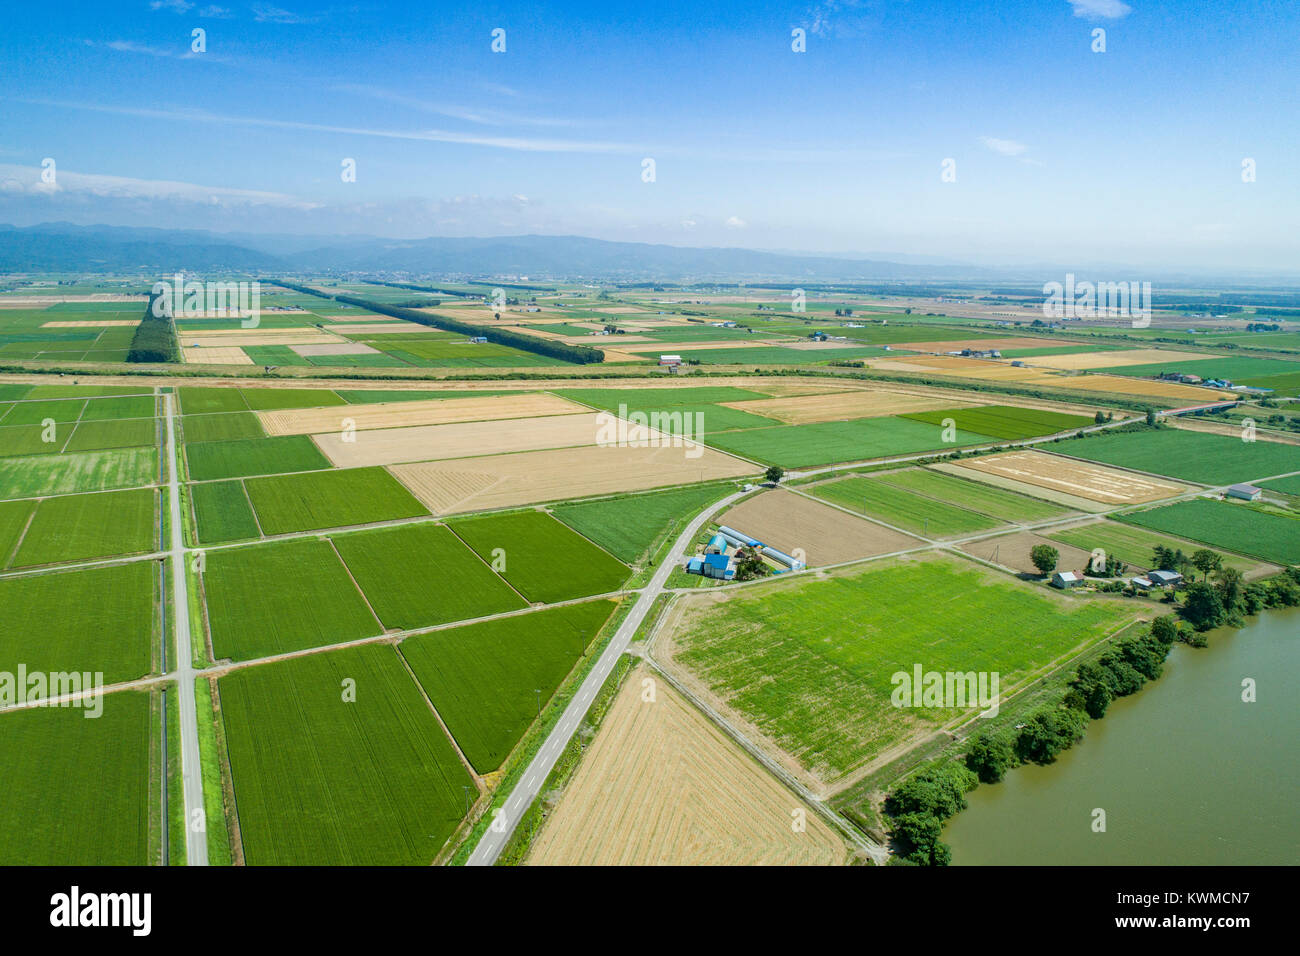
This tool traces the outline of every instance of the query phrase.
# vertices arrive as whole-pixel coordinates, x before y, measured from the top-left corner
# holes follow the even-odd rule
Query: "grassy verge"
[[[184,800],[178,689],[174,682],[166,685],[165,689],[167,737],[166,741],[167,753],[166,805],[167,809],[167,858],[165,862],[169,865],[186,865],[186,825]]]
[[[231,840],[225,807],[223,776],[219,756],[225,751],[224,733],[214,713],[210,680],[200,677],[195,682],[198,729],[204,794],[208,861],[210,866],[227,866],[232,864]]]

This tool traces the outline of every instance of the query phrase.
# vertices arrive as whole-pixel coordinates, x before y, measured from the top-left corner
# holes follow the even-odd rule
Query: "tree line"
[[[127,357],[127,363],[174,363],[180,360],[179,348],[173,318],[161,305],[155,312],[155,304],[160,294],[152,291],[144,315],[135,330]]]

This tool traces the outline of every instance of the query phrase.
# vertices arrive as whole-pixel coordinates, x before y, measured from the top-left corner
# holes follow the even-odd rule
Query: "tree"
[[[1187,587],[1182,612],[1183,617],[1198,630],[1206,630],[1220,624],[1226,612],[1221,599],[1215,588],[1206,582],[1194,582]]]
[[[742,551],[737,553],[735,581],[747,581],[768,575],[770,571],[769,567],[755,551]]]
[[[778,484],[783,478],[785,473],[783,468],[777,465],[772,465],[767,468],[765,472],[765,480],[773,484]]]
[[[1100,410],[1095,413],[1094,419],[1094,423],[1098,424],[1102,424],[1107,420],[1106,415]]]
[[[1155,426],[1157,423],[1157,417],[1154,409],[1148,409],[1146,416],[1146,424],[1149,426]]]
[[[1007,770],[1015,766],[1016,758],[1012,739],[1006,733],[992,733],[985,731],[974,737],[965,757],[966,766],[979,777],[981,782],[992,783],[1000,781]]]
[[[1216,573],[1216,588],[1226,612],[1231,613],[1237,610],[1243,602],[1244,590],[1244,579],[1242,573],[1239,569],[1231,567],[1220,567]]]
[[[1210,572],[1219,570],[1222,566],[1222,556],[1210,549],[1199,549],[1194,551],[1189,560],[1192,566],[1202,572],[1203,580],[1208,580]]]
[[[1043,575],[1049,574],[1056,569],[1059,558],[1059,551],[1048,545],[1036,545],[1031,548],[1030,556],[1032,563]]]

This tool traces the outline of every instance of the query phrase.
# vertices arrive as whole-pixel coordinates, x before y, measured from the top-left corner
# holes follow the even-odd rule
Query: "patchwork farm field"
[[[142,678],[153,670],[159,618],[156,568],[151,562],[135,562],[111,566],[0,579],[0,671],[15,673],[21,663],[30,672],[103,672],[105,685]],[[113,627],[105,627],[104,621],[113,621]]]
[[[630,564],[642,560],[663,540],[672,536],[676,530],[709,503],[725,496],[735,486],[708,484],[666,491],[616,497],[556,506],[551,509],[552,514],[567,525],[604,548],[620,560]]]
[[[150,771],[151,740],[157,720],[150,715],[150,694],[128,691],[104,695],[100,717],[86,720],[87,711],[77,708],[40,708],[0,714],[0,766],[4,766],[5,798],[0,814],[0,866],[65,865],[73,861],[83,866],[139,866],[153,864],[158,849],[150,844],[150,806],[158,801],[158,785]]]
[[[191,443],[184,446],[190,478],[195,481],[213,480],[328,469],[332,465],[321,453],[311,439],[304,435],[266,438]]]
[[[1300,446],[1262,440],[1246,441],[1228,436],[1172,428],[1151,431],[1095,436],[1058,445],[1061,452],[1072,456],[1215,486],[1244,482],[1300,470]]]
[[[1069,514],[1068,509],[1049,502],[933,470],[922,468],[914,468],[901,471],[883,473],[876,478],[880,482],[999,519],[1014,522],[1041,521]]]
[[[15,568],[84,560],[153,551],[157,548],[157,493],[154,489],[144,488],[121,491],[47,498],[38,503],[22,541],[7,566]]]
[[[214,659],[246,660],[373,636],[383,631],[330,543],[313,538],[287,540],[260,545],[210,551],[206,556],[206,569],[202,576]]]
[[[790,824],[791,808],[799,804],[791,793],[662,681],[653,704],[641,700],[642,682],[651,672],[639,667],[630,673],[561,799],[531,845],[528,863],[541,866],[722,865],[839,865],[848,857],[843,841],[817,813],[808,811],[806,830],[796,833]]]
[[[244,859],[251,865],[428,865],[458,826],[466,807],[465,786],[474,792],[475,785],[416,685],[391,646],[369,645],[238,670],[221,678],[218,683]],[[355,700],[344,700],[347,685],[355,689]]]
[[[405,639],[399,649],[471,765],[480,775],[497,769],[546,704],[617,607],[617,601],[599,600],[433,632]]]
[[[1185,486],[1136,474],[1036,451],[1013,451],[943,464],[940,470],[958,473],[977,480],[986,479],[993,483],[1038,489],[1041,496],[1087,510],[1089,502],[1105,505],[1137,504],[1171,497],[1184,491]],[[1080,444],[1093,441],[1085,438]]]
[[[1141,527],[1110,521],[1101,521],[1050,532],[1047,536],[1054,540],[1091,552],[1098,548],[1126,563],[1134,570],[1143,571],[1154,567],[1153,550],[1158,546],[1181,551],[1187,556],[1205,545],[1186,539],[1153,532]],[[1223,559],[1224,566],[1237,569],[1247,578],[1276,570],[1270,565],[1232,554],[1224,554]]]
[[[994,438],[1013,440],[1052,434],[1093,424],[1093,419],[1084,416],[1039,409],[1000,405],[952,408],[908,413],[901,417],[934,425],[942,425],[945,420],[952,419],[961,430]]]
[[[1004,524],[1001,520],[916,494],[878,479],[859,476],[818,483],[805,489],[811,494],[859,513],[878,519],[903,530],[933,538],[949,537],[992,529]]]
[[[264,534],[269,535],[363,524],[429,515],[428,510],[383,468],[374,467],[314,472],[247,479],[244,484]]]
[[[718,524],[729,526],[791,555],[797,550],[804,552],[806,563],[811,566],[835,564],[921,546],[919,539],[862,519],[788,490],[774,489],[741,501],[716,519]]]
[[[1300,564],[1300,519],[1256,510],[1246,505],[1200,498],[1149,510],[1125,514],[1117,517],[1122,522],[1196,540],[1212,546],[1282,564]]]
[[[620,588],[631,572],[629,568],[611,555],[551,516],[537,511],[522,512],[457,520],[449,526],[483,561],[501,568],[500,575],[531,602],[550,603],[614,591]]]
[[[332,541],[351,574],[386,629],[408,629],[470,619],[522,608],[528,603],[445,526],[423,523],[335,536]]]
[[[952,558],[932,558],[836,574],[823,580],[800,576],[733,592],[706,592],[679,599],[655,651],[707,699],[767,739],[780,758],[796,766],[819,787],[832,787],[896,745],[916,738],[974,709],[899,710],[890,703],[893,672],[911,672],[916,662],[933,671],[998,671],[1003,695],[1066,654],[1105,637],[1136,618],[1141,611],[1112,600],[1071,600]],[[1007,619],[1019,622],[1014,630],[1004,627]]]
[[[953,442],[945,442],[941,426],[899,417],[885,417],[752,429],[709,435],[708,443],[719,449],[766,464],[776,464],[786,467],[808,467],[953,448],[992,441],[988,436],[957,430]]]

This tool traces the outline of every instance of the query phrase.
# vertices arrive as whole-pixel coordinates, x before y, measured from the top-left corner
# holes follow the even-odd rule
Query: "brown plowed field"
[[[832,565],[918,546],[923,543],[918,539],[890,529],[790,491],[774,489],[743,501],[723,514],[717,521],[790,555],[796,549],[802,549],[808,566]]]
[[[791,424],[799,424],[894,415],[942,408],[965,407],[976,403],[964,400],[948,400],[914,394],[884,390],[864,390],[768,400],[753,400],[723,403],[729,407],[776,419]]]

